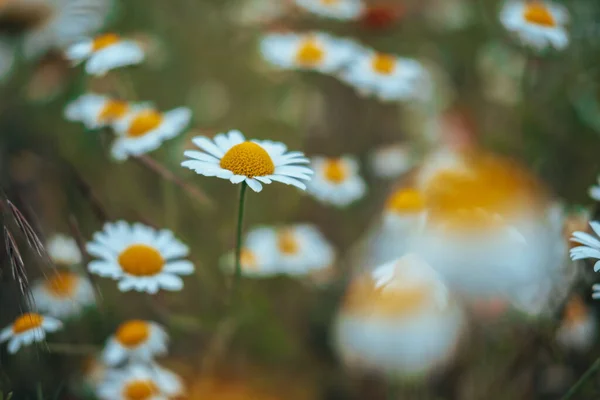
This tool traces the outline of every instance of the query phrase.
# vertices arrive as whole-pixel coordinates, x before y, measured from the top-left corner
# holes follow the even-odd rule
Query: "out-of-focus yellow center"
[[[277,241],[278,247],[281,252],[286,255],[293,255],[298,253],[300,247],[295,235],[293,231],[285,229],[278,233]]]
[[[128,103],[124,101],[120,100],[108,100],[102,108],[98,117],[99,121],[111,121],[119,118],[125,115],[129,108]]]
[[[404,188],[396,191],[389,197],[386,203],[386,210],[399,214],[412,213],[417,213],[423,211],[425,207],[425,201],[422,194],[418,191],[412,188]]]
[[[94,52],[98,51],[115,44],[121,40],[120,36],[114,33],[108,33],[96,37],[93,41],[92,48]]]
[[[123,397],[127,400],[147,400],[161,393],[160,391],[155,383],[151,380],[135,380],[127,383],[123,390]]]
[[[556,26],[556,22],[552,14],[546,5],[539,1],[531,1],[525,5],[524,13],[523,16],[525,20],[533,24],[539,25],[547,27],[552,27]]]
[[[250,270],[256,270],[257,268],[257,260],[256,256],[252,250],[246,248],[242,248],[240,256],[240,262],[243,269]]]
[[[378,53],[373,56],[372,62],[372,67],[374,71],[380,74],[385,75],[391,75],[394,71],[396,67],[396,58],[391,55]]]
[[[296,55],[296,62],[300,65],[308,67],[313,66],[320,64],[323,60],[325,55],[325,51],[315,38],[311,37],[306,39],[301,43]]]
[[[53,295],[57,297],[71,297],[75,290],[79,278],[76,274],[69,272],[59,272],[50,278],[45,282],[45,286],[49,292]]]
[[[250,178],[258,176],[264,176],[273,174],[275,170],[275,166],[268,152],[258,144],[251,142],[243,142],[232,147],[222,158],[220,162],[221,168],[226,169],[237,175],[246,176]]]
[[[341,1],[339,0],[320,0],[321,4],[328,6],[332,6],[337,4]]]
[[[142,244],[134,244],[122,251],[118,258],[118,261],[123,271],[131,275],[138,276],[151,276],[157,274],[163,269],[165,262],[159,251],[152,247]]]
[[[325,178],[329,181],[338,184],[346,180],[348,173],[347,169],[343,161],[339,159],[330,159],[325,161],[323,169]]]
[[[126,347],[135,347],[147,341],[150,334],[150,327],[147,322],[140,320],[130,320],[120,325],[116,332],[115,337],[119,343]]]
[[[18,334],[32,329],[39,328],[42,324],[43,320],[42,316],[36,313],[25,313],[17,318],[14,322],[12,327],[13,333]]]
[[[588,311],[586,306],[582,299],[578,296],[573,296],[567,303],[564,310],[564,322],[568,324],[574,324],[578,323],[582,321],[587,317]]]
[[[157,128],[163,122],[163,118],[162,114],[155,110],[145,110],[140,112],[133,118],[127,131],[127,136],[132,137],[140,137]]]

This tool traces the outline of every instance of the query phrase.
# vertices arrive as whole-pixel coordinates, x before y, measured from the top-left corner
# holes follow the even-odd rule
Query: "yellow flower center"
[[[93,41],[92,45],[92,49],[94,52],[98,51],[115,44],[121,40],[120,36],[114,33],[108,33],[103,35],[97,36]]]
[[[127,132],[127,136],[132,137],[140,137],[155,129],[162,123],[163,119],[162,115],[158,112],[154,110],[145,110],[140,112],[135,116],[131,122]]]
[[[76,274],[69,272],[58,272],[53,276],[45,282],[45,286],[50,293],[57,297],[70,297],[72,296],[79,278]]]
[[[337,4],[341,1],[339,0],[320,0],[321,4],[325,5],[326,6],[332,6]]]
[[[539,25],[547,27],[553,27],[557,25],[554,18],[548,7],[541,2],[537,1],[531,1],[525,5],[524,13],[523,16],[525,20],[533,24]]]
[[[116,338],[119,343],[126,347],[135,347],[145,342],[148,338],[150,334],[150,328],[148,323],[144,321],[140,320],[130,320],[120,325],[116,332]]]
[[[118,261],[123,271],[131,275],[138,276],[151,276],[160,272],[163,268],[165,262],[159,251],[152,247],[142,244],[134,244],[125,249],[118,257]]]
[[[324,60],[325,52],[321,45],[315,40],[317,39],[310,37],[312,38],[305,39],[301,44],[297,52],[296,56],[296,60],[299,65],[310,67],[319,64]]]
[[[284,254],[289,255],[293,255],[298,253],[300,247],[298,242],[293,231],[285,229],[278,234],[277,242],[279,250]]]
[[[275,166],[270,156],[264,148],[257,144],[252,142],[243,142],[232,147],[222,158],[220,162],[220,167],[230,171],[237,175],[246,176],[250,178],[257,176],[264,176],[273,174],[275,170]]]
[[[160,391],[155,383],[151,380],[135,380],[126,384],[123,391],[123,395],[124,399],[129,400],[145,400],[149,399],[154,396],[160,394]]]
[[[410,188],[406,188],[395,191],[388,199],[386,205],[386,210],[401,214],[408,213],[415,213],[423,211],[425,207],[425,202],[421,193],[414,189]]]
[[[396,59],[394,56],[386,54],[377,53],[373,58],[372,62],[372,66],[373,70],[380,74],[385,75],[391,75],[394,71],[396,67]]]
[[[348,172],[345,165],[343,161],[339,159],[326,160],[323,169],[323,173],[328,181],[335,183],[342,183],[348,177]]]
[[[43,320],[42,316],[36,313],[25,313],[16,319],[13,324],[12,329],[15,334],[18,334],[32,329],[39,328],[42,324]]]
[[[99,121],[111,121],[124,116],[127,111],[129,107],[127,102],[119,100],[108,100],[102,108],[98,117]]]
[[[244,248],[241,251],[240,260],[242,268],[248,270],[256,270],[257,268],[257,259],[255,254],[250,249]]]

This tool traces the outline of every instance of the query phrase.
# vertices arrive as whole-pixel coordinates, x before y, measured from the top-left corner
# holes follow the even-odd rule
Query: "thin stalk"
[[[580,378],[569,390],[560,400],[568,400],[572,398],[582,387],[600,368],[600,358],[598,358],[590,367]]]
[[[247,187],[247,183],[242,181],[240,192],[238,207],[237,225],[236,238],[235,261],[235,265],[234,278],[232,286],[232,292],[235,291],[240,281],[242,272],[241,265],[242,236],[244,211],[245,195]]]

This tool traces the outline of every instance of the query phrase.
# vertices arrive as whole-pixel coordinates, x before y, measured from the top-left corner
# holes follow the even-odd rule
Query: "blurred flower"
[[[442,29],[454,31],[463,29],[473,22],[474,18],[474,7],[473,3],[467,0],[435,0],[428,3],[426,15],[432,28]]]
[[[269,184],[275,181],[294,186],[302,190],[307,189],[302,180],[309,181],[313,173],[310,168],[299,166],[295,164],[306,164],[310,161],[300,152],[287,152],[287,147],[282,143],[265,140],[261,141],[257,140],[247,141],[241,132],[236,130],[231,130],[227,134],[219,133],[212,140],[203,136],[199,136],[193,139],[194,144],[204,151],[185,151],[184,155],[191,159],[181,163],[182,166],[192,170],[201,175],[208,176],[215,176],[222,179],[226,179],[233,183],[238,184],[245,181],[252,190],[259,193],[262,189],[262,184]]]
[[[479,52],[477,62],[478,69],[483,81],[482,90],[487,99],[506,105],[514,105],[521,100],[522,92],[522,77],[525,71],[526,59],[522,54],[499,42],[492,42],[482,47]]]
[[[243,242],[244,246],[241,251],[241,266],[243,275],[253,278],[270,277],[278,274],[282,272],[277,267],[277,252],[275,247],[270,240],[264,240],[265,236],[261,234],[262,229],[253,229],[247,235]],[[234,267],[235,261],[233,252],[226,255],[222,261],[222,266],[226,269],[232,272]]]
[[[280,68],[285,69],[314,70],[324,73],[332,73],[338,71],[354,58],[358,47],[352,40],[336,38],[325,33],[316,32],[302,34],[290,33],[275,33],[266,35],[261,39],[260,48],[263,57],[269,62]]]
[[[27,346],[34,342],[40,342],[44,341],[47,333],[54,332],[62,328],[62,323],[57,319],[35,313],[24,313],[14,320],[14,322],[0,332],[0,343],[8,341],[8,345],[7,349],[10,354],[14,354],[23,346]]]
[[[593,185],[589,190],[589,196],[594,200],[600,202],[600,174],[597,179],[598,181],[598,185]]]
[[[593,314],[580,297],[575,294],[568,302],[565,307],[561,324],[557,331],[557,339],[559,343],[568,348],[581,352],[590,349],[596,340],[597,324]]]
[[[518,36],[523,43],[533,47],[537,50],[543,50],[549,46],[559,50],[563,49],[569,44],[569,38],[564,26],[568,21],[568,13],[566,9],[560,5],[540,0],[523,1],[517,0],[510,0],[505,3],[500,14],[500,19],[505,28]]]
[[[160,289],[172,291],[180,291],[183,286],[183,280],[177,275],[188,275],[193,273],[194,267],[190,261],[181,259],[189,254],[189,248],[176,238],[171,231],[164,229],[159,231],[139,223],[129,224],[125,220],[112,223],[105,223],[103,231],[94,233],[94,240],[87,244],[86,249],[91,255],[102,259],[91,261],[88,265],[88,270],[101,276],[112,278],[119,281],[118,286],[121,291],[135,290],[141,292],[155,293]]]
[[[363,12],[364,6],[361,0],[295,0],[295,3],[300,7],[310,12],[320,16],[341,20],[353,20],[358,18],[361,14]]]
[[[589,224],[595,234],[595,236],[585,232],[580,231],[574,232],[571,241],[584,245],[575,247],[570,250],[570,255],[572,260],[590,259],[588,258],[598,259],[594,266],[594,271],[596,272],[600,271],[600,239],[596,236],[600,236],[600,222],[596,221],[591,221]]]
[[[67,120],[77,122],[82,122],[87,129],[96,129],[110,125],[120,118],[124,117],[130,109],[130,105],[125,101],[112,98],[108,96],[91,93],[87,93],[80,96],[65,107],[64,115]]]
[[[66,51],[66,57],[76,64],[80,63],[87,60],[85,68],[86,72],[91,75],[101,76],[105,74],[110,70],[126,66],[138,64],[144,61],[145,56],[142,48],[136,41],[121,38],[118,34],[108,33],[96,37],[92,39],[86,39],[70,46]]]
[[[236,4],[232,4],[231,7],[232,19],[237,24],[243,26],[253,27],[257,25],[264,26],[271,22],[284,17],[286,12],[288,3],[280,0],[249,0]]]
[[[146,104],[132,106],[123,117],[116,119],[113,126],[117,136],[112,146],[111,153],[114,159],[119,161],[127,159],[130,156],[138,156],[151,151],[155,150],[160,147],[163,142],[179,135],[191,121],[192,115],[191,110],[185,107],[181,107],[165,112],[160,112]]]
[[[371,168],[377,177],[388,179],[396,178],[408,171],[415,164],[411,158],[411,150],[407,145],[400,143],[396,144],[386,145],[372,151],[370,155],[370,160]]]
[[[185,389],[181,378],[172,372],[156,365],[145,365],[133,364],[124,369],[118,369],[107,371],[106,378],[103,383],[98,386],[97,393],[98,397],[102,400],[171,400],[184,394]]]
[[[103,352],[102,358],[107,365],[114,366],[120,364],[125,361],[146,362],[152,361],[155,356],[166,354],[169,337],[164,328],[155,322],[139,320],[130,320],[120,324],[114,335],[109,338]]]
[[[39,280],[32,288],[32,295],[38,310],[46,312],[51,316],[61,319],[67,318],[78,315],[84,307],[94,304],[95,299],[92,285],[90,281],[74,273],[66,271],[59,271],[47,279]]]
[[[339,207],[343,207],[348,205],[363,197],[366,191],[366,186],[364,181],[358,173],[359,167],[358,161],[354,157],[348,156],[344,156],[337,158],[313,157],[311,160],[311,165],[315,171],[315,175],[308,185],[308,192],[321,202],[331,204]]]
[[[436,272],[426,263],[415,254],[408,254],[398,259],[378,267],[370,273],[365,273],[354,278],[349,285],[335,324],[335,339],[336,347],[345,361],[352,366],[407,376],[414,376],[429,372],[443,365],[452,356],[460,338],[464,322],[463,313]]]
[[[46,247],[49,256],[55,265],[66,267],[81,263],[82,259],[81,252],[74,238],[61,234],[53,234],[47,242]]]
[[[407,229],[417,229],[422,226],[425,221],[426,215],[425,201],[422,193],[413,188],[406,188],[402,187],[394,191],[386,200],[383,217],[385,226],[388,230],[405,233]]]
[[[348,68],[341,75],[341,79],[355,88],[360,94],[368,96],[372,95],[383,101],[393,101],[417,99],[425,100],[430,97],[431,83],[427,72],[419,62],[411,59],[398,57],[390,54],[379,53],[372,50],[365,50],[361,52],[357,51]]]

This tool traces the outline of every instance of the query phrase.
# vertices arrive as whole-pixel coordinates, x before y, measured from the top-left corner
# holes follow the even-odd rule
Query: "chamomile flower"
[[[276,275],[283,272],[278,269],[276,248],[271,240],[267,239],[262,233],[262,228],[250,230],[243,242],[240,259],[242,274],[251,278],[264,278]],[[229,271],[233,271],[235,264],[235,256],[233,252],[228,254],[224,257],[222,266]]]
[[[190,261],[181,259],[189,254],[189,248],[175,237],[170,230],[157,230],[139,223],[131,224],[124,221],[120,221],[112,223],[105,223],[103,231],[94,233],[93,241],[87,244],[87,251],[93,256],[101,259],[89,262],[87,270],[104,277],[109,277],[119,281],[118,286],[120,291],[128,291],[133,290],[154,294],[160,289],[172,291],[180,291],[184,285],[180,275],[188,275],[193,273],[194,267]]]
[[[591,221],[589,224],[596,236],[585,232],[578,231],[573,233],[571,241],[584,245],[575,247],[570,250],[570,255],[572,260],[590,259],[599,259],[595,262],[594,269],[595,272],[600,271],[600,222],[596,221]]]
[[[310,12],[320,16],[341,20],[353,20],[359,18],[364,10],[364,6],[361,0],[295,0],[296,5]]]
[[[594,200],[600,202],[600,175],[598,178],[598,184],[591,187],[590,186],[589,193],[590,197]]]
[[[336,38],[322,32],[300,33],[277,33],[269,34],[262,38],[260,45],[260,49],[265,60],[282,69],[312,70],[324,73],[331,73],[339,70],[355,57],[357,46],[352,40]]]
[[[562,322],[557,331],[557,339],[559,343],[565,347],[578,351],[585,351],[591,348],[596,338],[597,328],[597,323],[592,312],[589,308],[579,296],[575,295],[569,300],[564,309]]]
[[[421,64],[415,60],[377,52],[372,50],[364,50],[357,53],[349,66],[340,76],[342,80],[352,86],[361,94],[368,96],[374,96],[383,101],[401,101],[417,99],[424,100],[429,98],[431,86],[429,75]]]
[[[117,136],[112,146],[111,153],[114,159],[119,160],[124,160],[131,156],[137,156],[157,149],[165,141],[173,138],[180,134],[190,122],[192,116],[191,109],[184,107],[180,107],[163,113],[158,111],[153,108],[146,105],[136,105],[129,110],[124,116],[116,121],[113,126]]]
[[[144,60],[145,56],[143,49],[140,44],[133,40],[125,39],[114,33],[108,33],[96,37],[92,39],[86,39],[70,46],[66,51],[66,58],[76,64],[86,61],[85,69],[88,74],[92,75],[101,76],[105,74],[110,70],[126,66],[138,64]]]
[[[130,105],[125,101],[98,94],[90,93],[82,95],[72,102],[67,105],[64,111],[65,118],[70,121],[83,123],[87,129],[96,129],[111,125],[117,120],[124,117],[130,110]]]
[[[94,304],[94,292],[91,282],[83,277],[72,272],[64,271],[59,271],[47,279],[39,280],[32,288],[32,295],[38,310],[45,312],[49,315],[60,319],[67,318],[79,314],[83,308]]]
[[[130,320],[121,324],[117,329],[114,335],[109,338],[103,352],[102,357],[105,363],[112,366],[119,364],[127,360],[130,361],[149,362],[156,356],[166,354],[169,337],[163,327],[156,323],[150,321],[138,320]]]
[[[44,341],[47,333],[55,332],[62,327],[62,323],[57,319],[36,313],[24,313],[14,320],[14,322],[0,332],[0,343],[8,341],[7,349],[9,353],[14,354],[23,346],[27,346],[34,342],[40,342]]]
[[[409,170],[414,165],[410,152],[410,148],[403,144],[392,144],[375,149],[370,156],[370,160],[371,168],[377,177],[387,179],[397,178]]]
[[[172,372],[156,365],[151,365],[133,364],[124,369],[111,370],[106,373],[106,379],[98,386],[97,393],[98,397],[102,400],[170,400],[183,395],[185,391],[181,378]]]
[[[300,152],[287,152],[287,147],[282,143],[265,140],[257,140],[247,141],[241,132],[233,130],[225,134],[217,134],[212,140],[203,136],[199,136],[192,139],[193,143],[204,151],[185,151],[184,155],[191,159],[182,162],[182,166],[192,170],[201,175],[210,176],[226,179],[235,184],[246,182],[250,188],[256,192],[260,192],[263,184],[269,184],[274,181],[294,186],[302,190],[307,189],[303,181],[309,181],[313,172],[310,168],[304,167],[296,164],[308,164],[309,160]]]
[[[549,46],[559,50],[563,49],[568,45],[569,41],[568,35],[564,27],[568,20],[568,14],[565,8],[556,4],[542,0],[523,1],[517,0],[509,0],[505,4],[500,14],[500,20],[507,30],[517,35],[524,44],[531,46],[537,50],[543,50]]]
[[[346,206],[358,200],[363,197],[366,191],[366,185],[362,177],[358,174],[359,166],[358,162],[354,157],[348,156],[344,156],[337,158],[314,157],[310,162],[315,172],[313,178],[308,185],[308,192],[321,202],[331,204],[340,207]]]
[[[50,258],[57,266],[67,267],[81,263],[82,259],[81,252],[74,238],[60,234],[53,234],[45,245]]]
[[[425,199],[423,195],[419,190],[409,187],[402,187],[393,191],[388,197],[384,206],[383,219],[384,226],[389,230],[404,233],[408,229],[417,229],[424,224],[426,217]]]

